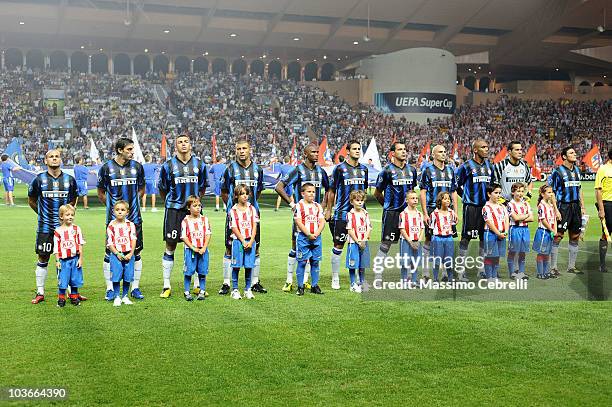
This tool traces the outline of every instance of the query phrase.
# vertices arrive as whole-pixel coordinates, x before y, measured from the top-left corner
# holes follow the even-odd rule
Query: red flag
[[[294,134],[293,138],[293,142],[291,151],[290,156],[290,165],[294,166],[298,165],[298,160],[296,148],[296,137]]]
[[[533,143],[525,155],[524,159],[527,164],[531,167],[533,168],[535,165],[536,155],[537,151],[535,143],[534,145]]]
[[[318,164],[321,165],[326,165],[326,157],[329,153],[328,152],[328,147],[327,138],[325,135],[319,147],[318,160]]]
[[[334,158],[334,163],[337,164],[340,162],[339,159],[341,157],[346,157],[347,155],[347,149],[346,151],[347,144],[345,143],[342,147],[336,154]]]
[[[556,164],[554,165],[559,166],[563,164],[563,160],[561,156],[560,155],[556,158],[555,163]]]
[[[542,173],[540,161],[536,154],[535,159],[535,164],[531,169],[531,174],[536,180],[540,180],[541,179],[541,175]]]
[[[217,145],[216,136],[214,132],[212,135],[211,143],[212,155],[212,162],[215,163],[217,162]]]
[[[167,141],[165,133],[162,133],[161,146],[160,151],[160,155],[163,160],[166,160],[167,158]]]
[[[594,145],[594,147],[586,154],[582,160],[593,172],[597,172],[602,163],[601,157],[598,145]]]
[[[388,150],[391,150],[391,147],[397,142],[397,138],[395,134],[394,134],[390,145],[390,149]],[[390,161],[392,157],[392,153],[393,152],[389,151],[387,158]]]
[[[423,158],[429,155],[430,151],[430,142],[428,142],[422,149],[419,155],[418,160],[418,164],[420,165],[423,160]]]
[[[504,146],[495,156],[493,160],[494,165],[495,164],[500,162],[504,159],[505,159],[508,153],[506,146]]]

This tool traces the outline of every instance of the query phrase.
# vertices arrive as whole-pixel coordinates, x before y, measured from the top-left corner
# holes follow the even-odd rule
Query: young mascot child
[[[488,200],[482,210],[483,217],[485,222],[484,242],[485,254],[484,262],[486,279],[498,279],[499,260],[502,255],[506,253],[506,242],[509,224],[508,213],[505,207],[498,203],[501,192],[501,187],[493,183],[488,185],[486,189]]]
[[[202,205],[200,199],[196,196],[189,196],[186,202],[186,206],[190,214],[184,218],[181,225],[181,239],[184,243],[184,296],[187,301],[193,301],[190,291],[192,276],[197,273],[199,280],[199,291],[197,296],[197,300],[204,300],[206,297],[206,277],[208,273],[209,263],[209,256],[208,247],[212,233],[209,221],[207,217],[201,214]]]
[[[251,273],[255,263],[257,223],[259,220],[256,209],[248,202],[250,192],[249,188],[243,184],[239,184],[234,191],[234,197],[236,204],[231,208],[230,213],[231,220],[230,225],[232,232],[232,253],[231,257],[232,277],[232,291],[231,296],[234,300],[242,298],[238,289],[238,279],[240,268],[244,268],[245,274],[245,282],[244,297],[252,300],[254,296],[251,290]]]
[[[456,235],[457,216],[454,210],[450,208],[451,204],[451,197],[449,192],[444,191],[439,193],[436,199],[436,208],[432,213],[430,219],[430,227],[432,230],[431,251],[433,256],[433,273],[434,281],[439,281],[438,278],[440,265],[444,265],[447,273],[444,279],[452,282],[453,278],[454,243],[453,239]]]
[[[412,190],[407,193],[406,198],[407,206],[400,215],[399,227],[401,236],[400,241],[400,254],[402,261],[401,276],[402,282],[406,282],[410,273],[412,282],[416,284],[418,276],[418,271],[417,266],[421,263],[422,253],[421,241],[425,230],[423,215],[417,208],[418,200],[418,195]]]
[[[115,219],[108,224],[107,231],[107,246],[111,253],[110,257],[111,275],[111,279],[113,284],[114,298],[113,306],[118,307],[122,304],[129,305],[133,304],[128,296],[130,285],[134,277],[134,252],[136,245],[136,229],[134,223],[126,219],[129,209],[129,204],[123,200],[118,200],[113,207]],[[120,284],[123,280],[123,289],[120,294]]]
[[[351,192],[349,197],[350,203],[353,207],[347,215],[348,248],[346,258],[346,266],[349,270],[350,283],[351,285],[350,292],[362,293],[362,287],[365,282],[365,268],[368,268],[370,263],[370,255],[368,243],[372,228],[368,214],[364,207],[366,196],[365,190],[355,190]],[[356,279],[356,270],[358,270],[359,276],[359,283]]]
[[[513,199],[508,203],[507,207],[510,223],[507,261],[508,265],[508,272],[511,279],[517,278],[528,279],[525,273],[525,263],[526,253],[529,253],[530,237],[528,223],[533,221],[533,214],[529,203],[523,199],[525,191],[525,184],[519,182],[512,185],[511,190]],[[513,273],[514,267],[514,260],[516,252],[518,255],[518,267],[519,271],[518,275]]]
[[[322,258],[322,242],[321,233],[325,226],[325,221],[323,209],[321,205],[315,201],[315,186],[310,183],[303,183],[301,189],[302,198],[295,207],[295,224],[299,231],[296,240],[296,255],[298,262],[296,272],[298,284],[297,295],[300,296],[304,295],[304,275],[306,264],[310,259],[310,270],[312,278],[311,292],[315,294],[323,294],[318,284],[320,262]]]
[[[550,273],[550,268],[549,259],[552,248],[552,244],[554,237],[557,232],[557,221],[555,209],[553,201],[553,191],[551,186],[547,185],[542,185],[539,190],[538,205],[538,228],[535,234],[532,248],[537,254],[536,262],[537,272],[537,278],[541,279],[556,278],[556,276]]]
[[[70,287],[70,303],[76,306],[80,305],[78,289],[83,286],[83,273],[82,269],[83,255],[83,246],[85,243],[80,227],[73,223],[75,215],[75,208],[69,204],[60,206],[59,211],[60,226],[54,232],[54,252],[56,259],[56,266],[58,273],[58,307],[64,307],[66,303],[66,292],[68,287]]]

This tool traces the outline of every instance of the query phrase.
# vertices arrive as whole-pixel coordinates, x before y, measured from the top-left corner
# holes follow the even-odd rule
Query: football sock
[[[139,288],[139,282],[141,278],[142,270],[142,260],[140,255],[135,255],[134,258],[135,259],[134,266],[134,279],[132,283],[132,290]]]
[[[163,256],[162,260],[163,278],[163,282],[164,288],[171,288],[170,277],[171,279],[171,274],[174,262],[174,250],[170,251],[171,250],[166,250]]]
[[[452,268],[447,266],[446,269],[447,276],[449,281],[452,281],[454,278],[453,270]]]
[[[115,298],[120,297],[120,282],[112,282],[114,294]]]
[[[516,272],[520,272],[520,254],[519,252],[515,252],[514,259],[514,266],[515,266],[513,271]],[[517,264],[518,262],[518,266],[517,268]]]
[[[237,289],[238,289],[238,282],[239,268],[232,268],[231,271],[231,278],[232,290]]]
[[[514,262],[515,252],[508,252],[507,258],[508,270],[508,274],[510,278],[511,276],[514,271]]]
[[[553,241],[550,256],[550,265],[552,269],[557,269],[557,262],[559,246],[559,242],[557,242]]]
[[[434,281],[438,281],[439,271],[439,264],[436,262],[435,261],[433,268],[433,279]]]
[[[537,273],[539,276],[543,276],[544,275],[543,264],[543,255],[539,254],[538,254],[536,258],[536,265]]]
[[[520,253],[518,253],[518,267],[519,273],[525,273],[526,254],[527,253],[522,252]]]
[[[287,260],[287,277],[286,281],[288,284],[292,284],[293,280],[293,274],[296,267],[296,253],[293,249],[289,252]]]
[[[44,286],[48,271],[47,266],[48,268],[48,262],[38,262],[35,271],[36,282],[37,290],[37,294],[44,295]]]
[[[65,295],[66,293],[66,289],[59,288],[58,290],[58,294],[61,295]]]
[[[71,286],[70,288],[71,294],[78,296],[78,287]]]
[[[489,258],[485,258],[484,263],[484,267],[486,278],[492,278],[493,268],[493,263],[492,259]]]
[[[188,293],[189,293],[191,285],[191,276],[185,275],[184,276],[184,291]]]
[[[206,288],[206,275],[199,275],[199,286],[201,291],[204,292]]]
[[[574,269],[576,266],[576,260],[578,253],[579,248],[578,245],[578,241],[576,240],[571,240],[568,245],[568,249],[569,253],[568,258],[568,269]]]
[[[498,278],[499,262],[499,258],[495,258],[493,261],[492,276],[494,278]]]
[[[359,269],[359,282],[360,284],[364,284],[365,280],[365,270],[363,269]]]
[[[319,261],[313,260],[311,258],[310,263],[311,270],[310,272],[312,276],[312,286],[317,286],[319,281],[320,269]],[[307,281],[307,276],[305,276],[304,280]]]
[[[418,280],[418,274],[416,268],[414,271],[413,269],[412,276],[412,282],[416,283]]]
[[[103,272],[106,284],[106,291],[113,290],[114,285],[111,279],[110,259],[108,254],[106,254],[104,258],[103,267]]]
[[[130,287],[130,282],[123,281],[123,285],[122,296],[124,297],[128,295]]]
[[[254,268],[253,266],[252,273],[251,272],[249,276],[250,277],[248,281],[250,281],[253,286],[259,282],[260,264],[260,258],[258,255],[255,259]]]
[[[303,279],[303,283],[304,285],[308,282],[309,276],[309,275],[311,272],[311,265],[312,259],[310,259],[310,260],[306,262],[305,267],[304,275]]]
[[[223,284],[229,285],[230,283],[230,277],[232,274],[231,260],[229,256],[224,256],[223,261]]]
[[[334,248],[332,248],[331,262],[332,276],[333,279],[339,279],[340,266],[342,250]]]
[[[607,240],[600,240],[599,243],[599,254],[600,266],[600,270],[605,270],[606,268],[606,256],[608,248],[608,244]]]
[[[356,280],[355,269],[349,269],[349,274],[350,282],[351,286],[356,283]]]
[[[544,256],[543,263],[543,269],[544,275],[549,274],[550,272],[549,256]]]
[[[194,290],[197,287],[199,287],[199,275],[196,273],[194,273],[193,276],[193,284]]]
[[[400,271],[401,277],[402,282],[407,280],[408,278],[408,273],[409,273],[407,268],[403,267],[402,267]]]
[[[245,290],[250,290],[250,289],[252,286],[252,269],[250,268],[245,268]]]
[[[423,255],[423,269],[422,273],[424,277],[428,277],[430,276],[429,265],[428,259],[430,255],[430,245],[426,243],[423,247],[422,251]]]
[[[302,260],[297,263],[296,274],[297,283],[299,288],[303,287],[304,276],[306,263],[307,262],[306,260]]]

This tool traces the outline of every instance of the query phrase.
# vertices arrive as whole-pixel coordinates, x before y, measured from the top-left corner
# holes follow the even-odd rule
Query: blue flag
[[[22,142],[22,138],[14,137],[3,153],[9,155],[9,158],[16,163],[16,164],[24,169],[31,170],[31,168],[26,159],[23,153]]]

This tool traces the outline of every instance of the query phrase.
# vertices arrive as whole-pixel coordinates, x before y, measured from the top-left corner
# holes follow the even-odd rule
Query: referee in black
[[[600,238],[599,245],[600,271],[607,272],[606,264],[606,257],[608,246],[608,240],[609,233],[612,229],[612,148],[608,149],[607,162],[599,168],[596,175],[595,184],[596,205],[598,210],[598,216],[602,225],[602,234]]]

